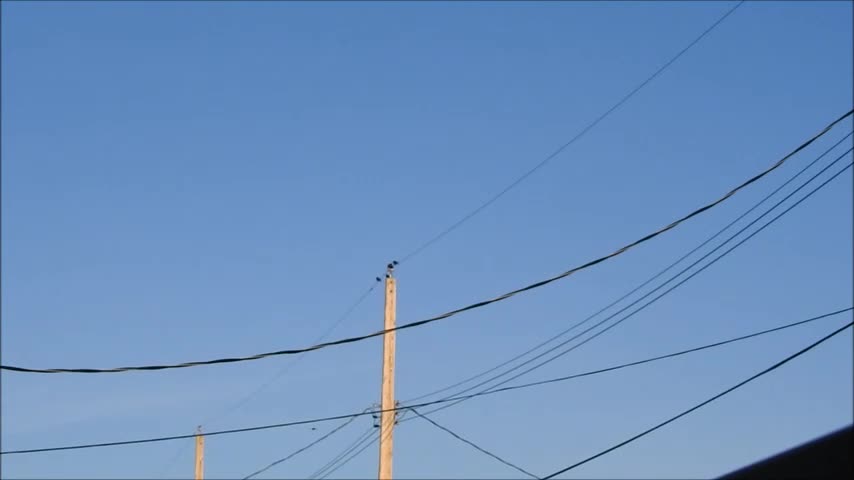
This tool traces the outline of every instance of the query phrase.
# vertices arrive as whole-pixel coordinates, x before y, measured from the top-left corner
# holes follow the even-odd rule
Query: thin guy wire
[[[488,200],[424,243],[411,252],[402,257],[401,263],[409,260],[431,246],[481,212],[536,172],[595,127],[608,116],[619,108],[637,93],[656,78],[698,43],[742,5],[744,1],[742,0],[725,13],[680,51],[652,74],[631,90],[617,102],[585,127],[567,142],[560,147]]]
[[[449,429],[443,426],[419,412],[414,408],[410,408],[411,411],[421,418],[443,431],[449,434],[458,440],[474,448],[484,454],[515,470],[535,479],[539,479],[539,477],[512,463],[486,450]]]
[[[314,345],[309,347],[257,354],[245,357],[224,358],[213,360],[189,362],[179,364],[126,367],[103,369],[74,369],[66,368],[38,369],[10,366],[0,366],[1,369],[19,372],[48,374],[55,373],[114,373],[132,371],[146,371],[185,368],[206,365],[241,362],[283,355],[292,355],[360,341],[385,335],[387,333],[417,327],[445,319],[467,311],[484,307],[491,304],[503,301],[517,295],[546,285],[611,259],[674,228],[684,222],[709,210],[722,203],[738,192],[772,172],[784,164],[787,160],[825,134],[834,126],[852,114],[854,110],[850,110],[807,141],[763,171],[747,180],[716,200],[703,206],[663,227],[608,254],[554,276],[492,298],[478,302],[426,319],[403,324],[391,329],[386,329],[367,334]]]
[[[724,227],[687,253],[636,287],[584,319],[574,324],[543,342],[506,361],[477,374],[437,390],[408,399],[404,403],[413,402],[450,390],[487,375],[532,353],[585,324],[637,292],[651,283],[717,238],[722,234],[763,204],[796,179],[823,158],[836,147],[851,136],[854,132],[853,130],[829,148],[785,182]]]
[[[838,329],[806,347],[743,381],[696,405],[672,417],[667,420],[609,448],[572,465],[557,471],[544,478],[544,480],[549,479],[578,467],[637,440],[703,407],[749,383],[779,368],[789,362],[811,350],[829,339],[851,327],[854,323],[854,321]]]
[[[821,189],[853,165],[849,164],[782,212],[707,264],[659,295],[614,323],[577,344],[538,364],[511,377],[489,388],[485,391],[504,385],[565,355],[589,342],[625,321],[693,278],[765,229]],[[759,217],[743,228],[717,247],[675,275],[655,289],[618,311],[569,339],[554,347],[505,372],[457,393],[459,395],[484,385],[526,365],[561,347],[600,326],[669,283],[722,247],[766,215],[836,162],[843,157],[839,156],[834,162],[803,184],[796,190],[769,209]],[[465,400],[465,398],[433,410],[429,413],[434,413],[453,406]],[[852,151],[849,149],[843,156]]]
[[[671,358],[706,349],[724,345],[767,334],[828,318],[854,309],[854,307],[848,307],[797,322],[712,344],[648,359],[583,373],[541,381],[507,387],[453,398],[436,400],[408,406],[400,406],[385,410],[377,409],[364,412],[258,426],[209,432],[202,435],[206,437],[243,433],[332,421],[367,415],[374,415],[389,411],[405,410],[409,408],[419,408],[458,400],[490,395],[503,392],[529,388],[546,384],[563,382],[573,379],[626,368],[667,358]],[[80,444],[67,446],[20,450],[2,451],[0,455],[27,454],[38,453],[141,444],[193,438],[197,435],[193,434],[149,438],[125,441],[107,442],[92,444]]]

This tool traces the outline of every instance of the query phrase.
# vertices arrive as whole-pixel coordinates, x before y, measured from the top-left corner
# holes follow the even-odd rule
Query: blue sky
[[[102,367],[215,358],[307,345],[326,329],[384,268],[484,201],[574,135],[731,7],[729,2],[332,3],[2,2],[2,353],[4,365]],[[748,2],[648,87],[540,171],[443,240],[399,267],[398,321],[412,321],[510,290],[602,255],[711,200],[778,159],[852,106],[852,5],[847,2]],[[86,376],[2,374],[2,450],[190,433],[200,423],[212,430],[359,411],[379,399],[381,341],[377,340],[311,353],[234,413],[220,415],[294,360],[285,358],[165,372]],[[529,376],[536,380],[653,356],[805,318],[852,305],[852,177],[850,171],[719,263],[618,328]],[[850,320],[850,314],[729,347],[577,381],[473,400],[436,414],[436,421],[541,476],[610,446],[747,377]],[[398,335],[397,398],[405,399],[454,383],[523,351],[609,303],[714,233],[852,129],[850,118],[784,167],[723,205],[624,256],[512,300]],[[571,478],[686,478],[718,475],[852,422],[852,338],[849,330],[801,359],[669,427],[572,472]],[[3,478],[191,478],[191,440],[2,458]],[[414,419],[396,429],[395,474],[400,477],[515,478],[518,474],[422,421]],[[207,439],[206,477],[239,478],[310,442],[334,426],[326,424]],[[332,458],[371,424],[368,417],[259,478],[303,478]],[[332,335],[336,338],[378,330],[382,324],[382,295],[379,288]],[[376,448],[371,448],[335,473],[344,479],[376,476]]]

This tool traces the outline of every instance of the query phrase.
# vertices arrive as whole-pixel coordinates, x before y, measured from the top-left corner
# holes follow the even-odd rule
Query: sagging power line
[[[847,134],[792,176],[732,221],[679,258],[638,285],[592,314],[575,323],[544,341],[505,361],[481,372],[449,385],[409,399],[405,400],[404,404],[414,402],[448,391],[494,372],[534,352],[577,329],[628,298],[659,278],[713,241],[765,203],[821,160],[843,142],[853,135],[854,131]],[[668,280],[665,284],[679,276],[679,273]],[[734,237],[730,237],[724,244]],[[621,313],[624,309],[615,313]]]
[[[480,393],[488,392],[542,367],[547,364],[552,362],[602,335],[638,313],[698,275],[767,228],[831,182],[854,165],[854,163],[849,163],[786,209],[764,224],[759,228],[685,278],[652,299],[615,322],[578,343],[567,348],[547,359],[517,374],[481,391]],[[471,391],[522,367],[563,346],[598,327],[659,290],[724,246],[777,207],[783,202],[849,153],[850,149],[824,169],[803,184],[799,188],[770,208],[759,217],[743,228],[717,247],[654,289],[625,307],[554,347],[518,365],[507,371],[459,392],[455,396],[460,397],[463,393]],[[468,398],[462,398],[452,403],[446,404],[430,412],[432,413],[452,407]]]
[[[480,301],[427,319],[406,323],[389,330],[382,330],[371,333],[318,344],[308,347],[263,353],[242,357],[221,358],[213,360],[197,361],[174,364],[119,367],[99,369],[89,368],[56,368],[42,369],[3,365],[0,369],[25,373],[51,374],[66,373],[94,374],[99,373],[117,373],[133,371],[151,371],[250,361],[285,355],[293,355],[366,340],[392,332],[422,326],[452,317],[465,312],[481,308],[491,304],[503,301],[522,293],[539,288],[616,257],[641,244],[647,242],[689,220],[721,204],[740,191],[764,177],[781,166],[790,158],[817,140],[854,112],[849,110],[799,146],[764,170],[743,182],[722,196],[683,216],[663,227],[619,248],[611,253],[592,260],[551,277],[528,285],[490,299]]]
[[[396,407],[392,410],[405,410],[409,408],[419,408],[458,400],[464,398],[472,398],[567,381],[579,378],[615,371],[714,348],[781,331],[829,318],[854,310],[854,307],[847,307],[803,320],[705,345],[633,362],[537,382],[506,387],[490,391],[410,405]],[[197,434],[184,434],[131,440],[69,445],[65,446],[1,451],[0,455],[8,455],[40,453],[143,444],[193,438]],[[257,426],[207,432],[203,434],[207,437],[244,433],[326,422],[382,413],[379,408],[355,413]]]

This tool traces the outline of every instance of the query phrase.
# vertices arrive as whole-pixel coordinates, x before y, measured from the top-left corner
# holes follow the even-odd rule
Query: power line
[[[377,436],[372,438],[372,440],[364,445],[345,459],[344,459],[330,470],[318,478],[318,480],[322,480],[326,479],[335,472],[346,465],[351,461],[357,457],[368,448],[369,448],[378,442],[379,436]]]
[[[470,446],[505,465],[534,479],[538,479],[539,477],[512,463],[486,450],[449,429],[443,426],[419,412],[414,408],[410,408],[411,411],[421,418],[443,431],[449,434],[458,440]]]
[[[630,295],[649,283],[654,280],[690,255],[698,250],[718,236],[727,229],[753,211],[762,204],[783,188],[789,184],[817,162],[833,149],[841,143],[846,139],[850,137],[852,133],[850,133],[838,141],[832,146],[823,153],[809,164],[780,186],[778,187],[772,192],[763,198],[763,199],[741,215],[735,220],[719,231],[714,235],[695,248],[687,254],[682,256],[681,258],[666,268],[630,292],[608,306],[596,313],[600,313],[611,306]],[[791,197],[795,193],[805,186],[803,185],[800,187],[778,203],[775,207],[779,205],[783,201]],[[719,248],[724,245],[735,236],[744,231],[744,228],[742,230],[718,247]],[[585,340],[582,344],[577,345],[573,348],[576,348],[593,339],[595,336]],[[368,439],[360,437],[361,441],[357,441],[357,445],[353,448],[358,448],[358,443],[364,443],[364,441]],[[276,465],[291,457],[287,457],[280,461],[275,462],[270,466]],[[487,373],[493,371],[501,366],[505,365],[510,362],[506,362],[501,365],[486,372]],[[326,438],[333,433],[344,427],[340,427],[321,439],[322,440]],[[354,449],[352,448],[345,451],[343,455],[345,455]],[[837,158],[837,162],[840,158],[852,150],[849,149],[846,153]],[[444,391],[459,384],[454,385],[441,390],[439,391]],[[320,442],[319,441],[311,443],[307,448],[316,444]],[[710,254],[717,250],[717,248],[704,257],[699,260],[706,258]],[[833,164],[831,164],[819,173],[819,174],[823,172]],[[761,219],[769,211],[765,211],[767,212],[757,219],[757,220]],[[687,268],[689,269],[698,263],[696,262]],[[515,376],[507,381],[511,381],[514,379],[519,377]],[[432,394],[428,394],[417,398],[423,398]],[[335,461],[340,459],[341,455],[335,459],[332,460]],[[370,435],[371,429],[367,431],[368,436]],[[352,419],[346,422],[345,425],[352,421]],[[818,174],[809,180],[815,179]],[[358,455],[361,451],[361,449],[359,453],[358,451],[354,456]],[[756,220],[748,226],[748,227],[757,221]],[[685,271],[685,270],[676,275],[677,276]],[[324,470],[322,469],[317,473],[320,473]],[[654,293],[657,289],[651,292],[649,293]],[[587,319],[591,318],[597,314],[595,314]],[[597,336],[602,333],[604,333],[604,331],[596,335]],[[517,357],[510,361],[512,361],[520,357]],[[305,449],[300,449],[297,453]],[[544,364],[541,364],[536,367],[542,366]],[[530,370],[527,371],[522,373],[528,373]],[[647,296],[638,299],[641,300]],[[505,383],[499,384],[499,386],[503,384],[508,382],[503,382]],[[548,341],[550,341],[556,337],[554,337]],[[532,350],[530,350],[525,353],[528,353]],[[649,306],[649,303],[646,305],[644,306]],[[638,312],[636,310],[633,314]],[[420,412],[413,412],[417,414]],[[668,280],[664,285],[669,282]],[[579,324],[576,324],[573,328]],[[540,344],[541,347],[544,344]],[[556,357],[550,360],[554,360]],[[608,318],[613,318],[612,316]],[[538,345],[535,349],[539,347]],[[563,353],[568,353],[567,351]],[[548,363],[547,361],[543,363]],[[371,442],[372,444],[376,442]],[[331,465],[328,464],[327,467]],[[624,309],[620,311],[624,311]]]
[[[372,435],[374,428],[372,427],[347,449],[322,468],[313,474],[308,478],[315,479],[322,479],[327,477],[345,465],[367,448],[375,444],[378,438]]]
[[[211,416],[207,420],[198,423],[201,425],[208,425],[212,420],[224,418],[238,410],[248,403],[251,399],[266,389],[299,363],[304,357],[300,356],[293,362],[287,364],[276,373],[272,378],[249,393],[236,403],[219,414]],[[359,296],[313,343],[322,342],[365,301],[374,290],[381,280],[378,276],[370,287]],[[163,471],[160,477],[164,477],[174,466],[191,444],[186,442],[169,461]]]
[[[574,464],[559,470],[543,478],[550,479],[580,466],[637,440],[648,434],[677,420],[703,407],[749,383],[779,368],[789,362],[811,350],[826,341],[854,325],[853,321],[795,353],[756,374],[741,382],[698,404],[674,416],[663,422],[611,447]]]
[[[312,480],[318,478],[331,468],[332,468],[345,457],[367,441],[372,436],[371,434],[376,429],[372,426],[365,431],[353,442],[346,448],[332,459],[309,476],[307,478]]]
[[[669,354],[597,370],[526,384],[519,385],[447,399],[443,399],[406,406],[401,406],[386,411],[405,410],[412,408],[419,408],[458,400],[464,398],[472,398],[548,384],[562,382],[577,378],[608,372],[700,351],[733,343],[810,323],[854,310],[854,307],[849,307],[796,322],[703,346]],[[185,435],[165,436],[123,441],[118,441],[88,444],[79,444],[66,446],[2,451],[0,455],[26,454],[85,449],[150,443],[193,438],[195,434]],[[379,408],[363,412],[258,426],[208,432],[203,434],[205,437],[244,433],[346,419],[365,415],[383,413]]]
[[[292,458],[318,444],[344,428],[360,417],[355,416],[350,418],[340,425],[314,441],[284,457],[275,461],[243,478],[243,480],[248,480]]]
[[[651,295],[665,286],[724,246],[768,214],[840,160],[853,149],[849,149],[788,195],[715,248],[693,263],[679,272],[651,291],[599,322],[559,344],[503,373],[463,390],[457,394],[465,393],[508,374],[532,362],[578,338],[582,335],[598,327]],[[606,328],[578,344],[567,349],[557,355],[518,374],[496,385],[503,385],[544,365],[553,361],[590,341],[643,310],[706,269],[766,228],[832,181],[852,165],[849,164],[774,218],[744,239],[666,291]],[[435,410],[433,412],[454,406],[451,404]]]
[[[617,102],[587,125],[568,141],[489,199],[431,238],[409,253],[402,257],[401,263],[407,261],[420,253],[477,215],[540,169],[570,146],[580,139],[608,116],[619,108],[673,64],[698,43],[742,5],[744,1],[742,0],[726,12],[686,46],[648,77],[631,90]]]
[[[850,168],[854,163],[849,164],[830,177],[803,197],[736,244],[682,280],[643,305],[609,326],[585,339],[574,346],[504,381],[496,386],[500,386],[518,378],[551,362],[577,348],[589,342],[633,316],[696,276],[749,240],[769,226],[774,223]],[[730,239],[723,243],[693,264],[677,274],[677,276],[685,272],[729,242],[732,238],[741,233],[776,207],[777,204],[737,233]],[[843,157],[841,156],[816,175],[816,177]],[[581,333],[586,333],[605,322],[603,321]],[[802,188],[805,184],[793,191],[792,195]],[[781,200],[778,205],[790,197],[788,196]],[[850,148],[843,156],[852,151]],[[668,281],[660,286],[667,285]],[[649,293],[654,293],[657,288]],[[812,182],[811,178],[807,183]],[[640,300],[647,297],[643,296]]]
[[[263,468],[255,472],[244,478],[244,480],[247,480],[264,472],[275,466],[280,465],[300,453],[318,444],[344,428],[355,420],[359,416],[353,416],[331,431],[322,437],[314,441],[283,458],[275,461]],[[350,446],[342,453],[338,455],[316,472],[307,478],[314,478],[335,465],[342,458],[359,446]],[[358,437],[361,439],[365,436],[369,436],[374,428],[370,428]],[[364,412],[370,411],[373,407],[367,407]],[[364,439],[356,442],[357,443],[363,443]]]
[[[244,357],[222,358],[214,360],[200,361],[166,365],[155,365],[98,369],[57,368],[49,369],[38,369],[13,366],[0,366],[1,369],[26,373],[114,373],[132,371],[148,371],[194,367],[198,366],[249,361],[276,356],[298,354],[334,346],[357,342],[384,335],[389,332],[421,326],[438,321],[472,310],[505,300],[522,293],[539,288],[611,259],[674,228],[684,222],[709,210],[722,203],[735,194],[778,168],[794,155],[808,146],[854,112],[850,110],[805,142],[763,171],[750,178],[717,199],[672,222],[666,226],[644,236],[608,254],[554,276],[506,293],[490,299],[481,301],[426,319],[403,324],[393,329],[383,330],[368,334],[317,344],[309,347],[264,353]]]
[[[255,396],[264,390],[280,378],[299,363],[306,356],[298,356],[295,361],[286,365],[275,374],[272,378],[244,397],[233,406],[225,410],[222,414],[214,416],[220,419],[238,410],[247,403]],[[327,339],[337,327],[353,313],[369,296],[380,282],[379,277],[370,288],[361,294],[356,301],[349,306],[318,338],[311,343],[315,344],[320,343]],[[212,418],[201,424],[208,424]]]
[[[721,17],[661,67],[637,86],[610,108],[589,124],[571,139],[542,161],[483,204],[444,230],[403,257],[401,261],[407,261],[444,237],[486,208],[542,167],[552,159],[591,130],[609,115],[625,103],[639,91],[674,63],[715,28],[745,2],[741,1]]]
[[[721,17],[679,52],[612,106],[554,152],[486,202],[408,254],[404,256],[402,261],[407,261],[444,237],[489,206],[518,185],[591,130],[674,63],[708,34],[745,2],[741,1]],[[269,381],[248,395],[236,405],[221,415],[225,416],[243,406],[252,398],[287,372],[294,364],[289,364],[282,369]],[[323,335],[315,343],[322,342],[337,326],[367,295],[366,294],[329,329],[328,333]]]
[[[313,343],[318,343],[323,341],[367,299],[381,281],[381,277],[377,276],[371,286],[352,303],[336,321],[331,324],[329,328],[316,339]],[[336,433],[348,425],[358,417],[352,417],[344,422],[339,426],[320,438],[299,449],[291,454],[281,459],[275,461],[263,468],[247,476],[244,480],[246,480],[266,471],[273,467],[281,464],[300,453],[318,444]],[[269,381],[248,395],[240,402],[225,414],[238,409],[243,405],[252,397],[274,382],[300,361],[304,356],[299,356],[296,361],[287,365],[282,369]]]
[[[571,139],[546,158],[485,203],[471,212],[454,224],[426,242],[410,253],[404,256],[404,261],[410,259],[454,230],[486,208],[542,167],[565,149],[578,140],[626,102],[639,91],[675,62],[744,3],[742,0],[727,12],[661,67],[637,86],[610,108],[583,129]],[[285,373],[292,364],[290,364],[278,373],[274,378],[246,397],[228,412],[238,409],[251,398]],[[340,320],[331,327],[330,332],[337,326]],[[326,335],[324,335],[316,343],[325,339]]]
[[[637,86],[610,108],[589,124],[571,139],[534,167],[479,207],[465,216],[459,221],[455,223],[408,254],[404,256],[404,261],[410,259],[454,230],[486,208],[523,181],[580,138],[622,105],[670,66],[715,28],[745,2],[741,1],[733,7],[661,67]],[[286,366],[272,381],[274,381],[286,371]],[[259,391],[266,387],[269,383],[258,389]],[[257,391],[249,395],[247,399],[252,397]],[[330,330],[334,330],[339,320]],[[320,342],[325,338],[321,337]],[[245,403],[246,399],[241,404]]]
[[[622,105],[674,63],[715,28],[745,2],[741,1],[728,11],[667,62],[633,89],[621,99],[554,152],[486,202],[408,254],[404,256],[403,261],[409,260],[454,230],[486,208],[545,165],[551,160],[591,130],[603,120]],[[290,364],[285,367],[272,379],[247,396],[223,415],[227,414],[238,409],[258,393],[282,376],[294,364]],[[322,342],[330,332],[334,330],[342,320],[338,320],[322,337],[314,343]],[[352,308],[346,312],[342,318],[346,318],[353,309]],[[357,306],[367,295],[366,294],[353,307]],[[368,293],[373,289],[374,285]]]
[[[687,254],[682,256],[681,258],[627,294],[603,309],[579,323],[574,325],[567,330],[543,343],[523,354],[518,356],[511,360],[489,370],[473,378],[479,377],[511,362],[549,342],[586,322],[614,304],[627,297],[652,281],[667,271],[690,255],[695,252],[715,238],[730,227],[749,214],[783,188],[788,185],[825,156],[837,146],[853,134],[849,133],[824,152],[818,157],[761,200],[741,215],[735,220],[719,231],[700,245]],[[821,171],[788,195],[752,222],[721,244],[716,248],[685,269],[676,274],[667,281],[658,287],[624,308],[594,326],[594,328],[641,301],[673,280],[683,273],[691,268],[715,252],[766,215],[805,186],[851,151],[851,149],[849,149]],[[554,357],[536,366],[497,385],[501,386],[529,372],[555,360],[559,357],[587,343],[616,325],[616,323],[606,329],[586,339],[581,343],[576,345]],[[642,310],[661,297],[661,295],[617,322],[618,324]],[[464,393],[484,384],[496,379],[513,371],[513,369],[507,372],[461,392],[459,393]],[[429,394],[423,395],[412,400],[415,400],[429,396],[449,389],[460,384],[464,381]],[[519,367],[523,366],[533,361],[554,350],[553,348],[523,364],[519,365]],[[589,329],[568,340],[571,341],[591,330]],[[446,405],[442,408],[435,410],[436,411],[453,406],[453,404]],[[732,249],[722,255],[716,258],[712,263],[718,260]],[[558,345],[556,348],[565,345],[568,341]],[[688,279],[681,281],[680,285]],[[712,264],[708,264],[704,269]],[[699,271],[694,274],[695,276]]]
[[[646,359],[582,373],[534,382],[508,387],[504,387],[482,393],[485,395],[507,391],[562,382],[583,377],[590,376],[657,361],[672,358],[713,348],[783,330],[833,316],[853,310],[854,308],[850,307],[835,312],[770,329],[706,345]]]
[[[724,227],[669,265],[631,290],[589,316],[533,347],[497,365],[470,377],[434,391],[411,398],[404,403],[416,401],[447,391],[487,375],[518,360],[560,338],[588,322],[629,297],[659,278],[711,242],[755,210],[800,176],[853,134],[853,130],[829,148],[785,182]]]
[[[720,255],[656,297],[609,326],[585,339],[579,343],[566,349],[550,358],[511,377],[502,381],[492,387],[488,387],[486,391],[505,384],[541,367],[582,346],[620,324],[646,308],[688,281],[745,243],[817,192],[852,166],[850,163],[782,212]],[[603,324],[660,289],[715,252],[773,210],[792,195],[809,183],[828,168],[837,162],[852,149],[845,153],[790,194],[717,247],[654,289],[625,307],[569,339],[503,373],[465,389],[456,395],[467,392],[484,385],[536,360],[578,338]],[[449,408],[467,399],[462,398],[455,402],[436,409],[430,413]]]
[[[380,438],[378,434],[370,441],[341,461],[335,466],[319,477],[319,480],[325,479],[357,457],[364,451],[376,443]],[[391,435],[391,430],[385,432],[384,441],[388,439]],[[405,417],[407,411],[404,411],[401,416]]]

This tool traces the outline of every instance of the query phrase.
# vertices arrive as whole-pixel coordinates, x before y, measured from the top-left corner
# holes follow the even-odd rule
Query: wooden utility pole
[[[379,434],[379,480],[392,480],[392,474],[393,430],[396,418],[394,390],[395,331],[384,333],[381,403],[381,411]],[[392,274],[395,262],[388,265],[385,281],[385,302],[384,329],[389,330],[395,328],[396,295],[396,284]]]
[[[195,480],[203,480],[204,474],[204,437],[201,431],[200,425],[197,429],[196,437],[195,462]]]

